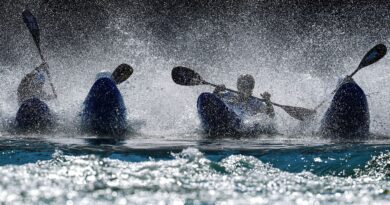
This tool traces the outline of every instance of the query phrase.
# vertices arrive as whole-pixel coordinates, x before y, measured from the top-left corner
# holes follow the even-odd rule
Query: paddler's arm
[[[40,91],[40,99],[48,101],[49,100],[51,100],[57,98],[57,96],[53,93],[54,94],[50,94],[44,91],[43,87],[41,87],[39,93]],[[49,67],[48,64],[45,62],[43,63],[35,69],[37,72],[41,72],[46,73],[42,75],[45,75],[46,74],[47,76]]]
[[[264,93],[260,95],[265,99],[266,109],[265,113],[272,118],[276,117],[275,116],[274,108],[271,101],[271,94],[267,92],[264,92]]]

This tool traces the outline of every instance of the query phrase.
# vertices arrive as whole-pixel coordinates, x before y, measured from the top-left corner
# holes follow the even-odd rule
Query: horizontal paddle
[[[133,72],[133,68],[130,65],[126,64],[120,64],[114,71],[112,74],[112,79],[117,83],[115,84],[119,84],[125,81],[131,76]]]
[[[208,82],[204,80],[203,79],[200,75],[190,68],[180,66],[173,68],[171,75],[173,80],[176,84],[177,84],[185,86],[208,85],[213,86],[213,87],[217,87],[217,85]],[[306,108],[283,105],[271,102],[272,104],[281,108],[287,112],[290,116],[294,118],[302,121],[315,114],[315,111]],[[240,93],[237,91],[229,89],[225,89],[227,90],[236,93]],[[266,101],[264,99],[260,99],[255,97],[253,97],[262,101]]]
[[[26,9],[26,10],[22,12],[23,19],[32,36],[39,53],[40,57],[43,62],[46,62],[42,54],[40,46],[40,32],[38,24],[36,19],[29,10]],[[52,81],[50,73],[48,69],[45,69],[46,72],[49,79],[50,85],[52,89],[53,95],[54,93],[55,98],[57,98],[57,95],[53,84]]]
[[[355,71],[346,77],[348,78],[352,78],[357,72],[363,68],[372,64],[378,61],[386,55],[387,51],[387,49],[385,45],[383,44],[378,44],[368,51],[364,57],[362,59]],[[316,110],[324,104],[327,100],[325,100],[321,102],[315,109]],[[337,91],[335,90],[331,93],[333,94]]]

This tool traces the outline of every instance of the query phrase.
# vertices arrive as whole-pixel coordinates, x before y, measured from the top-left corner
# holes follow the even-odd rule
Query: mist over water
[[[362,143],[337,143],[316,135],[322,117],[329,104],[338,79],[353,72],[366,52],[379,42],[390,46],[390,17],[389,4],[378,1],[315,1],[307,0],[190,1],[66,0],[3,0],[0,4],[0,89],[0,204],[221,204],[389,204],[389,165],[390,107],[389,56],[360,71],[353,77],[366,93],[370,109],[372,138]],[[275,107],[278,135],[235,139],[230,138],[218,139],[207,138],[202,134],[196,107],[197,98],[203,92],[212,92],[214,88],[207,86],[188,87],[177,85],[171,79],[171,69],[179,65],[193,68],[207,81],[235,89],[237,76],[250,73],[256,80],[254,95],[258,96],[265,91],[272,93],[272,100],[280,104],[311,108],[326,100],[314,120],[305,124],[292,118],[279,108]],[[50,70],[59,99],[48,102],[49,107],[57,114],[59,124],[54,133],[20,135],[9,132],[18,108],[16,90],[22,77],[41,63],[35,45],[21,18],[21,13],[27,6],[37,18],[41,29],[41,46]],[[121,63],[130,64],[134,69],[133,75],[118,87],[122,94],[126,105],[129,123],[133,130],[123,141],[107,141],[79,132],[77,118],[83,102],[99,71],[104,70],[112,71]],[[47,84],[47,92],[52,91]]]
[[[75,118],[87,93],[95,78],[95,74],[101,70],[112,70],[121,63],[129,63],[136,70],[127,82],[119,86],[127,106],[130,121],[137,125],[138,132],[146,134],[182,133],[191,132],[198,129],[199,125],[196,108],[196,99],[201,92],[212,91],[209,86],[185,87],[174,84],[169,74],[173,66],[184,65],[194,69],[210,82],[235,88],[237,76],[244,73],[252,74],[256,78],[255,97],[266,91],[271,92],[273,101],[283,104],[313,108],[325,99],[330,100],[338,78],[349,74],[355,69],[366,52],[377,43],[388,43],[390,30],[379,23],[390,19],[389,10],[375,2],[365,3],[342,2],[331,4],[324,2],[313,3],[274,1],[211,2],[207,1],[172,2],[154,1],[133,2],[121,1],[78,1],[60,2],[48,0],[44,1],[5,1],[2,6],[7,11],[1,15],[5,21],[1,23],[3,37],[1,67],[3,93],[1,97],[1,114],[12,118],[17,111],[16,90],[21,78],[40,62],[35,46],[19,15],[26,6],[37,16],[41,29],[42,50],[49,64],[55,86],[59,95],[57,100],[49,103],[58,114],[62,128],[76,130]],[[354,78],[367,94],[371,113],[371,132],[388,135],[390,120],[383,110],[387,108],[390,98],[386,91],[390,85],[387,81],[388,56],[377,63],[360,71]],[[315,131],[328,104],[326,102],[318,111],[318,117],[309,128],[287,115],[276,107],[278,128],[283,135]]]

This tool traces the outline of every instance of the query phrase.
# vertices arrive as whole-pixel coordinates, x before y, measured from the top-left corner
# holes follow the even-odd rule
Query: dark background
[[[123,49],[134,49],[133,58],[146,59],[151,55],[160,57],[180,63],[215,66],[229,66],[226,59],[239,58],[258,59],[256,66],[266,66],[281,69],[287,66],[297,72],[304,72],[319,75],[326,75],[340,72],[351,59],[360,59],[369,48],[378,43],[388,43],[390,35],[390,4],[379,1],[297,0],[263,0],[254,1],[224,0],[210,1],[188,0],[180,1],[146,0],[140,1],[112,0],[42,0],[38,1],[2,0],[0,4],[1,54],[0,64],[15,65],[22,60],[26,60],[26,52],[32,52],[30,38],[21,18],[21,12],[28,7],[39,20],[41,29],[42,47],[51,58],[60,58],[64,59],[85,56],[90,52],[96,52],[91,46],[100,48],[105,55],[116,55]],[[133,45],[128,39],[135,39],[144,43],[151,52],[141,54],[135,51],[140,48]]]

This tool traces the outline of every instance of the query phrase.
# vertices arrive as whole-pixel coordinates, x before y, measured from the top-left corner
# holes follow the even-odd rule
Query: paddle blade
[[[24,22],[29,30],[33,37],[34,41],[39,48],[40,40],[40,36],[38,24],[36,19],[29,10],[26,9],[26,10],[22,12],[22,14]]]
[[[296,107],[284,105],[282,105],[278,106],[280,107],[286,111],[290,116],[298,120],[304,121],[309,119],[313,119],[317,111],[309,109],[300,107]]]
[[[171,74],[173,81],[177,84],[187,86],[191,86],[203,84],[203,80],[201,76],[197,73],[191,69],[186,67],[178,66],[179,67],[174,67]]]
[[[121,64],[116,68],[112,74],[112,79],[117,83],[115,84],[119,84],[125,81],[131,76],[133,72],[133,68],[130,65],[126,64]]]
[[[369,51],[368,52],[363,58],[359,65],[359,68],[362,68],[372,64],[376,62],[386,55],[387,51],[387,49],[385,45],[383,44],[378,44]]]

